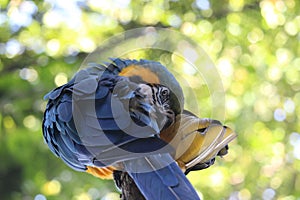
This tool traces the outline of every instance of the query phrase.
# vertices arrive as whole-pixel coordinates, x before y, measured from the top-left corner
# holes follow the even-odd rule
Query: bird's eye
[[[162,96],[166,96],[170,93],[167,92],[169,91],[165,89],[165,91],[164,89],[161,93]]]

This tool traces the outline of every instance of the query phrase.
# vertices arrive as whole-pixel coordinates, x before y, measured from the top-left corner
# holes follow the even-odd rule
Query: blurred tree
[[[1,199],[119,199],[112,182],[99,180],[89,175],[72,171],[52,155],[43,142],[40,126],[46,102],[42,98],[49,90],[66,82],[79,67],[86,55],[91,52],[106,39],[123,31],[138,27],[151,26],[167,27],[180,32],[198,43],[208,54],[216,64],[226,92],[226,123],[234,128],[239,135],[226,157],[207,170],[192,173],[188,176],[204,199],[270,199],[295,200],[300,198],[300,105],[300,60],[298,56],[300,52],[299,44],[300,32],[300,3],[295,0],[229,0],[225,1],[211,0],[164,1],[160,0],[147,1],[113,0],[71,0],[67,1],[49,0],[42,1],[0,0],[0,156]],[[171,54],[139,52],[130,56],[143,57],[167,63],[174,60]],[[210,91],[203,84],[193,88],[196,93],[205,91],[203,95],[197,96],[200,106],[209,102]],[[178,63],[177,70],[191,80],[196,77]],[[202,117],[209,117],[209,109],[200,109]],[[191,107],[191,99],[186,94],[187,108]]]

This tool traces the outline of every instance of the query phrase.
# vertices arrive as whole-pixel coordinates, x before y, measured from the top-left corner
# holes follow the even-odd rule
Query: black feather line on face
[[[168,89],[169,92],[168,99],[166,100],[159,98],[157,98],[153,97],[154,100],[161,100],[158,102],[162,105],[165,101],[169,101],[169,105],[171,110],[174,111],[175,115],[176,115],[180,114],[182,110],[180,102],[175,93],[167,87],[163,85],[159,84],[147,83],[152,89],[152,95],[154,95],[154,86],[155,88],[159,88],[163,87],[167,89]],[[156,95],[156,97],[160,96],[159,92],[161,91],[159,90],[157,90]],[[156,104],[156,101],[154,101],[154,104]]]
[[[167,87],[163,85],[159,84],[146,84],[150,86],[152,90],[153,102],[154,105],[158,104],[165,110],[164,113],[168,120],[163,127],[163,129],[164,129],[171,125],[175,120],[176,115],[180,113],[181,111],[180,104],[174,93]]]
[[[154,87],[151,87],[152,93],[153,104],[156,105],[157,100],[156,96],[157,97],[155,94]]]

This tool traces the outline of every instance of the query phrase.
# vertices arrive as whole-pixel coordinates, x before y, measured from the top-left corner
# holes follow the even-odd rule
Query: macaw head
[[[183,109],[184,101],[184,97],[182,89],[179,83],[171,72],[164,66],[158,62],[146,60],[140,59],[142,60],[129,60],[116,58],[112,59],[113,63],[121,68],[120,71],[119,76],[123,76],[128,77],[131,81],[143,86],[145,90],[149,95],[151,92],[148,87],[156,86],[154,85],[164,87],[169,91],[169,100],[168,104],[170,108],[175,114],[175,116],[182,113]]]
[[[145,116],[145,118],[150,120],[149,122],[143,121],[143,118],[138,118],[140,122],[155,128],[158,132],[164,129],[174,123],[176,114],[173,109],[171,101],[172,91],[167,87],[160,84],[147,83],[143,83],[138,85],[138,87],[135,92],[135,98],[130,99],[130,107],[131,112],[139,112],[141,116]]]

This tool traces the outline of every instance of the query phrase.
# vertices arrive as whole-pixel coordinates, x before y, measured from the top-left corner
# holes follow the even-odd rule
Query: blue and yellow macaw
[[[53,90],[44,97],[49,100],[44,114],[43,127],[43,136],[51,151],[73,169],[86,172],[101,178],[112,178],[113,171],[118,170],[126,171],[134,181],[139,189],[146,199],[165,200],[181,199],[190,200],[199,199],[197,193],[184,174],[190,171],[202,169],[212,165],[217,154],[221,156],[227,153],[227,144],[237,136],[231,129],[222,125],[219,121],[208,119],[200,119],[190,112],[183,110],[184,99],[181,87],[172,74],[160,63],[146,60],[129,60],[116,58],[111,63],[99,64],[92,64],[79,72],[68,83]]]

